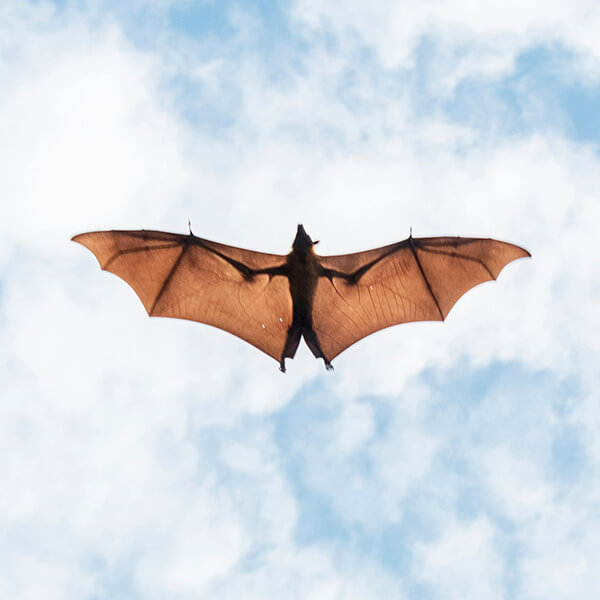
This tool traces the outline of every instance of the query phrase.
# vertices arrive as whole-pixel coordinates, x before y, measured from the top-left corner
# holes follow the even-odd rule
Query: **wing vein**
[[[370,284],[367,288],[369,297],[371,301],[371,304],[373,308],[373,311],[377,320],[380,320],[381,317],[379,316],[375,301],[374,300],[372,293],[372,287]]]
[[[173,248],[180,246],[180,244],[176,242],[172,242],[167,244],[152,246],[146,246],[127,249],[118,251],[112,256],[109,259],[102,267],[102,269],[107,270],[110,265],[117,259],[124,255],[132,254],[134,253],[143,252]]]
[[[442,320],[444,320],[444,316],[437,299],[433,291],[429,281],[418,257],[412,238],[410,238],[410,247],[420,272],[426,284],[428,290],[438,310]]]
[[[421,246],[420,249],[426,252],[441,255],[448,256],[459,259],[462,259],[474,262],[478,264],[484,268],[493,280],[497,279],[496,278],[487,266],[481,259],[462,254],[456,252],[452,252],[432,249],[425,246]]]
[[[177,259],[174,263],[168,274],[160,288],[149,312],[150,315],[153,315],[155,308],[167,289],[171,280],[181,261],[189,247],[187,244],[182,247],[182,251]]]
[[[355,313],[359,316],[363,323],[368,326],[368,325],[364,318],[346,299],[339,291],[333,281],[331,281],[332,286],[341,300]],[[344,313],[352,322],[356,327],[356,323],[349,313]],[[360,288],[358,288],[359,292],[359,299],[360,297]],[[350,285],[358,285],[356,284],[347,284]]]

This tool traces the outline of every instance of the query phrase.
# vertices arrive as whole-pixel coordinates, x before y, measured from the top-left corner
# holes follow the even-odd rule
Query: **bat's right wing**
[[[142,230],[138,231],[106,231],[86,233],[75,236],[73,240],[85,246],[96,256],[102,269],[116,274],[130,285],[139,297],[149,315],[187,319],[202,322],[230,332],[253,345],[279,362],[292,318],[292,304],[287,278],[264,273],[252,275],[252,271],[276,270],[285,263],[285,257],[246,250],[220,244],[194,236]]]
[[[321,264],[327,276],[320,276],[313,306],[313,326],[327,360],[331,360],[348,347],[369,334],[393,325],[414,321],[443,320],[459,298],[472,287],[485,281],[496,279],[503,267],[513,260],[531,255],[525,250],[512,244],[489,239],[451,237],[411,238],[396,244],[355,254],[321,257]]]

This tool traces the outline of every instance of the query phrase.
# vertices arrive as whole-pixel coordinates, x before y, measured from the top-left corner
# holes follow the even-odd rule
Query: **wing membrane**
[[[530,256],[526,250],[514,245],[490,239],[447,237],[411,238],[399,243],[364,252],[346,255],[322,257],[320,262],[324,268],[347,276],[320,277],[313,307],[313,325],[325,354],[330,361],[348,347],[369,334],[393,325],[414,321],[443,320],[456,302],[466,291],[485,281],[495,279],[506,264],[518,258]]]
[[[128,283],[139,297],[149,315],[186,319],[205,323],[227,331],[248,342],[279,362],[292,316],[292,306],[287,278],[260,274],[249,276],[250,271],[279,267],[285,263],[285,257],[228,246],[197,237],[154,231],[104,231],[80,234],[72,239],[88,248],[97,258],[102,269],[112,272]]]

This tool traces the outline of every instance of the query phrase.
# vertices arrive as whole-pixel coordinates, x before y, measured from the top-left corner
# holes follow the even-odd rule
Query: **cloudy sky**
[[[553,600],[598,598],[600,551],[600,255],[595,244],[600,230],[600,6],[596,0],[550,1],[278,0],[3,0],[0,4],[0,597],[18,600],[299,599]],[[285,255],[300,221],[326,255],[375,247],[414,235],[488,236],[521,244],[534,256],[507,266],[497,282],[475,288],[458,303],[445,323],[418,323],[392,328],[361,341],[336,359],[332,374],[302,346],[283,376],[274,361],[232,336],[196,323],[147,317],[138,299],[120,279],[100,271],[91,253],[68,240],[75,233],[98,229],[152,228],[185,233],[189,218],[197,236]]]

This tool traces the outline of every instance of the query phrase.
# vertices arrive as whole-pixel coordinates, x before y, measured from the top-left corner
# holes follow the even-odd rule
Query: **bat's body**
[[[287,257],[286,264],[282,271],[283,275],[287,277],[292,301],[292,323],[287,333],[286,343],[280,362],[280,369],[285,373],[285,359],[294,357],[302,336],[316,358],[323,358],[327,369],[333,368],[330,362],[323,353],[313,327],[312,317],[313,305],[318,282],[322,269],[318,258],[313,249],[314,244],[300,224],[291,252]]]
[[[220,244],[194,236],[151,231],[112,231],[85,233],[72,238],[95,253],[102,268],[116,274],[128,282],[141,299],[149,315],[190,319],[216,326],[242,338],[280,362],[280,370],[285,371],[285,358],[293,358],[302,336],[315,357],[323,359],[327,368],[332,369],[331,360],[350,345],[373,332],[403,322],[426,320],[443,320],[457,299],[473,286],[496,277],[502,268],[512,260],[531,255],[521,247],[490,239],[449,237],[408,239],[385,247],[353,254],[320,257],[314,251],[314,244],[300,224],[291,251],[287,256],[260,253]]]

